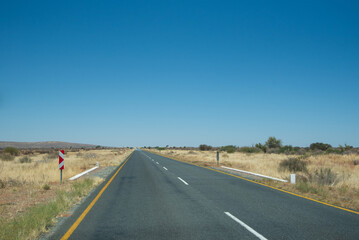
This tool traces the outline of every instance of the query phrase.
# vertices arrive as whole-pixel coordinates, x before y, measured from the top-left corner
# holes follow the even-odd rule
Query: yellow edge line
[[[130,158],[133,153],[133,151],[128,157],[126,161],[123,164],[116,172],[107,183],[101,190],[98,194],[88,206],[84,211],[78,218],[75,222],[69,229],[61,239],[62,240],[67,240],[75,230],[84,218],[94,205],[106,189],[116,176],[121,169],[126,163]]]
[[[257,182],[252,180],[246,179],[246,178],[235,175],[225,172],[207,167],[205,167],[195,164],[184,161],[174,159],[164,156],[164,157],[177,161],[189,164],[210,170],[218,172],[234,177],[247,181],[257,184],[267,187],[283,192],[302,198],[316,202],[322,204],[339,209],[349,212],[357,214],[359,214],[359,212],[345,208],[334,205],[324,202],[311,198],[298,194],[281,189],[262,183]],[[155,154],[157,153],[149,152]]]

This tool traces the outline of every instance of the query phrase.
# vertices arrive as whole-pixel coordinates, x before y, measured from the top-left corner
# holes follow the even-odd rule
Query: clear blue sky
[[[276,136],[286,144],[305,146],[317,141],[329,143],[335,146],[342,144],[359,145],[359,1],[131,1],[9,1],[0,3],[0,141],[47,141],[52,140],[98,144],[112,146],[185,146],[196,146],[200,144],[221,145],[231,144],[242,146],[263,142],[270,136]]]

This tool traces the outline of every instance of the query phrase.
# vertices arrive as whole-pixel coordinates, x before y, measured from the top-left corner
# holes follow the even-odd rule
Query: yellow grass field
[[[99,150],[91,150],[65,151],[65,168],[63,171],[63,184],[60,184],[60,172],[58,168],[58,152],[54,151],[49,154],[43,154],[37,153],[25,155],[31,159],[31,163],[21,163],[20,160],[26,156],[22,155],[17,156],[13,161],[0,161],[0,219],[12,219],[22,213],[26,212],[27,208],[51,201],[56,198],[56,190],[69,191],[72,189],[72,185],[77,181],[81,181],[86,177],[82,177],[78,180],[69,182],[69,178],[95,166],[98,161],[100,167],[97,171],[109,166],[118,166],[134,150],[126,149],[101,149]],[[93,178],[94,186],[102,182],[103,178]]]
[[[4,182],[14,181],[14,182],[22,184],[35,184],[39,185],[59,181],[58,156],[57,152],[49,154],[41,154],[27,155],[32,159],[32,163],[20,163],[20,159],[25,156],[18,156],[12,161],[0,161],[0,180]],[[65,152],[65,168],[63,171],[63,177],[64,181],[73,176],[95,166],[98,161],[100,166],[100,167],[113,166],[119,165],[133,150],[107,149],[102,149],[100,150],[83,150],[71,152]]]
[[[359,156],[354,154],[345,155],[333,154],[323,154],[319,155],[312,155],[303,159],[307,164],[308,174],[297,172],[298,180],[297,185],[286,184],[275,182],[270,182],[271,185],[317,198],[338,205],[354,209],[359,210]],[[280,162],[291,157],[300,157],[297,155],[273,154],[257,153],[242,153],[238,152],[232,153],[220,152],[220,166],[225,166],[288,180],[290,173],[288,170],[280,170],[279,167]],[[171,149],[161,150],[152,149],[149,151],[175,159],[185,161],[204,166],[217,166],[216,151],[182,150],[173,150]],[[309,181],[306,183],[301,183],[300,177],[305,178],[306,176],[315,174],[315,170],[330,169],[336,175],[336,179],[335,183],[328,186],[320,186]]]

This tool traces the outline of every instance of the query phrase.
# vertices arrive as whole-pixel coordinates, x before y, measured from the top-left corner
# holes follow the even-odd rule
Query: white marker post
[[[60,177],[60,181],[62,184],[62,171],[64,168],[64,150],[59,150],[59,161]]]
[[[296,184],[296,174],[290,174],[290,183],[292,184]]]

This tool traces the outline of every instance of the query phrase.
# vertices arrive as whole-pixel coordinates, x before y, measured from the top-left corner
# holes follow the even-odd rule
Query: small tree
[[[282,146],[279,150],[279,153],[289,153],[293,151],[295,149],[291,146],[293,145],[284,145],[286,146]]]
[[[237,149],[236,146],[231,145],[227,145],[227,146],[220,147],[222,148],[219,150],[224,151],[226,151],[228,153],[234,153],[236,150]]]
[[[203,151],[211,150],[212,148],[212,146],[203,144],[202,143],[199,147],[200,150]]]
[[[239,150],[239,152],[248,153],[257,153],[262,151],[258,148],[256,147],[251,146],[253,147],[248,147],[247,146],[239,148],[238,152]]]
[[[313,143],[310,145],[310,149],[313,150],[320,150],[325,151],[333,147],[329,144],[322,143],[318,142],[315,142],[317,143]]]
[[[266,145],[260,144],[262,143],[258,143],[254,146],[259,149],[261,149],[265,154],[267,152],[267,148]]]
[[[266,146],[269,148],[280,148],[282,145],[281,140],[279,139],[274,138],[276,137],[269,137],[266,143]]]
[[[13,156],[17,156],[19,154],[19,150],[13,147],[7,147],[2,151],[5,153],[9,154]]]
[[[340,145],[339,144],[339,148],[342,153],[346,151],[348,151],[354,147],[346,144],[344,146]]]
[[[25,156],[19,159],[20,164],[21,163],[31,163],[32,161],[32,159],[30,157],[26,156]]]

